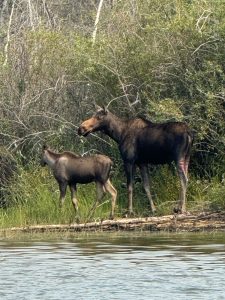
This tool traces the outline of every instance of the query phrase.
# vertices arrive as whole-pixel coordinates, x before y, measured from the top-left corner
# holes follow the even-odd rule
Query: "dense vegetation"
[[[75,217],[69,200],[62,212],[58,209],[58,187],[48,171],[39,167],[40,151],[44,140],[56,150],[71,150],[77,153],[106,153],[115,161],[113,176],[114,185],[118,188],[119,195],[117,212],[119,216],[127,206],[126,190],[122,184],[125,180],[120,157],[116,144],[106,136],[95,134],[87,139],[78,137],[76,130],[81,121],[92,114],[95,102],[101,105],[109,105],[109,109],[122,117],[144,115],[153,121],[184,120],[193,128],[195,136],[190,169],[190,183],[188,191],[188,210],[225,209],[225,121],[225,1],[201,0],[155,0],[103,1],[98,24],[94,27],[99,1],[49,0],[51,1],[3,0],[0,5],[0,115],[1,155],[5,153],[8,163],[5,168],[1,166],[1,175],[14,172],[16,176],[0,180],[1,188],[1,226],[36,223],[69,222]],[[152,194],[157,205],[159,214],[170,213],[176,199],[178,183],[176,175],[169,167],[151,168]],[[82,215],[84,220],[88,215],[88,210],[94,198],[93,186],[80,188],[79,195]],[[138,181],[135,188],[135,204],[137,214],[144,215],[148,210],[148,202]],[[98,208],[95,217],[105,217],[109,209],[109,204],[104,203]]]

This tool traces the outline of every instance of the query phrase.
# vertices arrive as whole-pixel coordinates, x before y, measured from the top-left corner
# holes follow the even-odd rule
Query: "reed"
[[[25,226],[41,224],[66,224],[78,222],[99,221],[108,218],[111,205],[110,196],[106,195],[98,205],[95,211],[91,215],[91,209],[96,198],[95,184],[78,185],[79,215],[76,214],[71,201],[68,189],[65,202],[61,210],[58,198],[59,196],[58,185],[51,173],[47,168],[41,168],[38,166],[34,166],[26,170],[21,168],[19,174],[11,184],[9,193],[7,193],[7,198],[8,208],[0,208],[0,227],[5,228],[17,226]],[[219,178],[214,178],[210,181],[190,176],[189,186],[187,196],[187,207],[189,212],[216,211],[225,209],[225,187]],[[171,214],[175,203],[178,196],[179,184],[176,173],[171,171],[171,168],[165,166],[151,170],[151,187],[153,198],[157,207],[156,215],[160,216],[164,215]],[[113,177],[113,183],[118,191],[118,199],[115,214],[116,218],[123,217],[126,212],[127,206],[127,192],[124,176],[118,171]],[[134,203],[134,208],[135,216],[140,217],[152,215],[150,213],[149,203],[142,186],[140,180],[136,180],[135,186]]]
[[[79,214],[76,214],[70,198],[69,188],[66,196],[65,203],[61,209],[58,200],[59,196],[58,185],[50,172],[46,169],[42,169],[38,167],[29,171],[21,170],[20,174],[12,185],[7,199],[8,207],[4,209],[0,209],[0,227],[4,228],[16,226],[26,226],[38,224],[47,224],[85,222],[89,219],[98,219],[107,218],[109,213],[111,204],[110,197],[106,195],[102,202],[97,207],[92,216],[90,213],[91,208],[96,198],[95,184],[82,185],[78,185]]]

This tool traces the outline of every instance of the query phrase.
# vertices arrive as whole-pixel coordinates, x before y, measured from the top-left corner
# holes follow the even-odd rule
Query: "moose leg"
[[[128,196],[128,212],[130,216],[133,215],[133,202],[132,204],[133,196],[133,183],[134,169],[134,165],[130,163],[126,163],[125,166],[125,170],[127,178],[127,182]]]
[[[98,202],[102,200],[105,190],[103,189],[105,189],[102,183],[98,182],[96,182],[96,199],[90,210],[88,215],[88,219],[90,219],[95,211],[97,206]]]
[[[97,202],[100,202],[102,199],[104,195],[105,189],[103,185],[101,184],[103,183],[97,182],[96,181],[96,186],[97,198]]]
[[[178,175],[180,179],[181,185],[180,196],[178,201],[177,206],[174,210],[174,212],[179,213],[185,213],[186,211],[186,197],[187,183],[188,179],[187,178],[187,174],[188,162],[186,162],[186,160],[182,158],[182,159],[179,160],[177,165]]]
[[[190,160],[190,157],[186,157],[184,166],[185,168],[185,175],[188,182],[188,168]]]
[[[117,195],[117,191],[111,183],[109,179],[108,179],[105,184],[104,186],[107,192],[108,191],[111,195],[112,196],[111,209],[110,218],[113,219],[114,217],[114,212],[116,203]]]
[[[78,212],[78,201],[76,197],[76,185],[72,185],[71,183],[70,188],[71,194],[71,198],[75,211]]]
[[[65,200],[67,186],[67,182],[63,181],[61,182],[59,182],[60,197],[59,198],[60,206],[62,209],[63,204]]]
[[[149,200],[151,211],[154,213],[156,210],[154,203],[152,199],[152,198],[150,190],[149,178],[148,169],[146,165],[139,165],[141,177],[142,177],[144,189],[146,193]]]

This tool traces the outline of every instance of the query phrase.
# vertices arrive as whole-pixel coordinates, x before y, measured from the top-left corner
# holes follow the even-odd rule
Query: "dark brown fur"
[[[153,123],[148,120],[140,118],[135,118],[128,120],[121,119],[111,113],[107,110],[99,107],[93,117],[83,122],[78,129],[78,134],[85,136],[94,131],[101,131],[108,135],[118,143],[120,152],[123,160],[127,177],[127,183],[129,198],[129,213],[132,213],[133,175],[134,177],[135,166],[139,166],[145,190],[149,199],[152,211],[156,210],[151,197],[148,176],[147,164],[166,164],[174,161],[177,167],[179,176],[181,181],[181,186],[180,199],[177,207],[174,211],[182,213],[186,211],[185,202],[186,194],[188,166],[190,157],[190,152],[193,139],[191,131],[186,123],[180,122]]]

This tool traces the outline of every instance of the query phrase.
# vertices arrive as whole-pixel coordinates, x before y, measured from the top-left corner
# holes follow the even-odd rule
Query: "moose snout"
[[[90,133],[93,132],[95,126],[93,125],[95,124],[92,119],[91,121],[89,120],[88,120],[84,122],[79,126],[78,131],[78,135],[86,136]]]
[[[77,134],[81,136],[84,135],[86,131],[84,127],[82,126],[79,127],[77,132],[79,133]]]
[[[46,163],[42,158],[40,161],[40,166],[43,167],[47,164]]]
[[[83,136],[87,136],[89,134],[90,130],[89,130],[84,126],[81,125],[78,129],[78,135]]]

